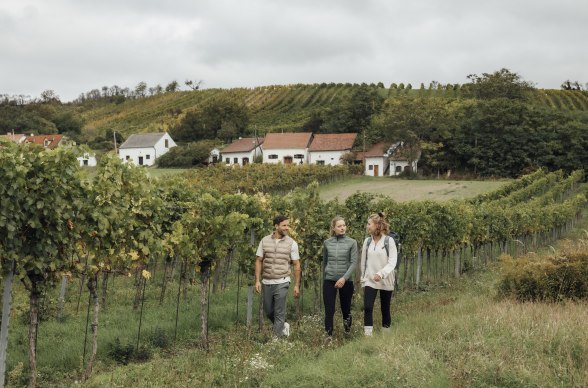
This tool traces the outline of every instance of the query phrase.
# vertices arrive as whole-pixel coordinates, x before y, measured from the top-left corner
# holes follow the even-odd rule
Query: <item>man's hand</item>
[[[294,288],[294,297],[297,298],[300,296],[300,292],[299,287],[297,284]]]
[[[255,290],[257,294],[261,293],[261,283],[258,281],[256,281],[255,286]]]

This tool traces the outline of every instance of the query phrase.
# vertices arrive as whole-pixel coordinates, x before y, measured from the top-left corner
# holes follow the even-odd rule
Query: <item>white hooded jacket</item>
[[[366,247],[369,237],[364,240],[361,252],[361,257],[360,268],[361,274],[360,281],[362,287],[368,286],[377,289],[390,291],[394,289],[394,271],[397,260],[397,251],[396,246],[393,240],[389,240],[389,253],[387,257],[384,241],[386,236],[383,234],[377,243],[372,239],[367,251],[367,264],[366,261]],[[377,273],[383,279],[378,282],[374,281],[373,278]]]

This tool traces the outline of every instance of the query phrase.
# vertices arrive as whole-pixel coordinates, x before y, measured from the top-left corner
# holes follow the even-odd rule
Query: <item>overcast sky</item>
[[[444,83],[466,83],[468,74],[490,73],[505,67],[542,88],[558,88],[564,80],[578,81],[584,86],[588,81],[588,0],[241,0],[0,0],[0,94],[39,96],[43,90],[53,89],[62,101],[69,101],[90,90],[113,85],[133,88],[142,80],[149,86],[166,85],[174,79],[183,85],[185,79],[202,80],[204,88],[250,87],[275,84],[349,82],[412,83],[413,87],[435,80]]]

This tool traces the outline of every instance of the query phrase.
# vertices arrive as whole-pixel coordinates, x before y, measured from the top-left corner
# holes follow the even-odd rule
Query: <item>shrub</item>
[[[546,301],[557,302],[567,299],[588,299],[588,252],[574,252],[556,256],[543,258],[529,255],[516,259],[506,256],[502,258],[504,265],[502,278],[498,285],[498,293],[504,297],[513,297],[520,301]]]

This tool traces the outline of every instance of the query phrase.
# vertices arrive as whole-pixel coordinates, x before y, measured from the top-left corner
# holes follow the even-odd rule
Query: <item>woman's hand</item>
[[[342,288],[344,285],[346,281],[344,277],[341,277],[335,284],[335,288]]]
[[[375,274],[373,278],[373,279],[375,282],[379,282],[382,278],[379,274]]]

